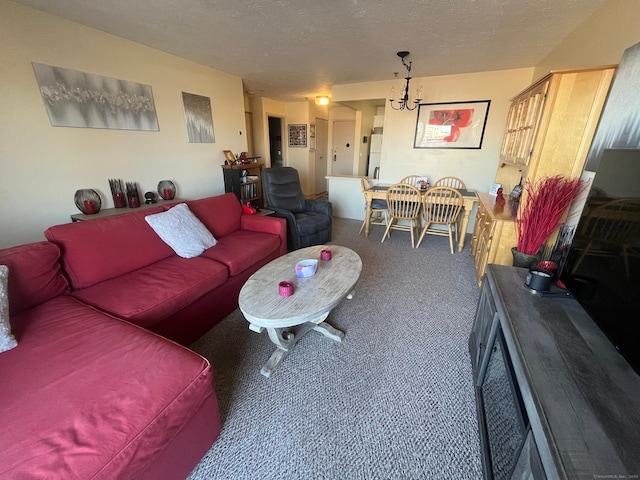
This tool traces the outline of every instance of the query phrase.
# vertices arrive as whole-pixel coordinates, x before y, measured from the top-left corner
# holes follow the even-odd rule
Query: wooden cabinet
[[[584,69],[553,71],[514,97],[509,112],[496,177],[496,183],[501,183],[506,196],[521,179],[535,181],[542,177],[562,174],[572,177],[581,175],[586,157],[615,71],[615,65]]]
[[[535,182],[543,177],[561,174],[574,178],[581,175],[587,155],[616,67],[611,65],[584,69],[553,71],[514,97],[508,115],[495,182],[501,184],[506,198],[519,180]],[[479,207],[473,236],[472,251],[479,285],[488,263],[512,265],[511,247],[516,246],[516,232],[508,201],[503,209],[495,206],[495,197],[480,193]],[[553,235],[547,242],[551,244],[556,240]]]
[[[478,193],[478,206],[471,246],[471,253],[474,258],[474,262],[478,284],[480,286],[487,265],[491,263],[505,265],[512,265],[512,259],[511,248],[516,245],[516,231],[509,204],[502,206],[495,204],[495,197],[486,193]]]
[[[506,129],[500,155],[502,161],[517,164],[528,165],[533,149],[533,142],[535,138],[549,87],[550,80],[547,76],[544,80],[534,85],[513,100],[509,111]]]
[[[264,163],[253,163],[244,165],[222,165],[224,177],[225,192],[233,192],[243,204],[249,202],[254,206],[262,209],[264,205],[262,191],[261,173]]]
[[[481,449],[485,478],[526,479],[574,479],[613,475],[605,472],[622,472],[619,476],[634,477],[640,470],[640,428],[640,378],[622,358],[612,344],[577,302],[573,298],[533,295],[524,285],[527,269],[490,265],[487,270],[469,343],[472,361]]]

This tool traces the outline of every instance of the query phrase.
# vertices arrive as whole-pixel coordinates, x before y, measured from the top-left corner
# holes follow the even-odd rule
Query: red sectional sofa
[[[79,223],[53,226],[44,235],[49,240],[0,250],[0,264],[9,266],[8,295],[11,328],[19,346],[0,354],[0,378],[3,384],[0,399],[0,478],[175,479],[186,477],[217,437],[221,428],[212,370],[207,360],[181,345],[190,343],[236,308],[238,293],[245,281],[257,268],[286,252],[286,225],[282,219],[244,215],[234,194],[227,194],[187,203],[191,209],[219,242],[197,258],[180,258],[162,242],[143,218],[161,208]]]

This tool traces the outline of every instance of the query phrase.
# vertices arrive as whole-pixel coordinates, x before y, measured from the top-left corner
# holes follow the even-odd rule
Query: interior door
[[[354,175],[353,158],[355,135],[355,121],[350,120],[346,121],[335,121],[333,124],[333,141],[332,174],[337,175]]]
[[[325,119],[316,118],[316,141],[315,164],[315,193],[319,193],[327,191],[327,183],[326,179],[327,171],[327,159],[328,137],[328,121]]]
[[[283,166],[283,160],[282,125],[282,119],[278,117],[274,117],[268,116],[269,140],[270,155],[271,163],[271,167],[279,167]]]

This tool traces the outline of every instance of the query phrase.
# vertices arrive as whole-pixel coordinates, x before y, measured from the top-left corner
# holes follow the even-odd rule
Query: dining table
[[[464,208],[462,212],[462,218],[460,226],[460,233],[458,243],[458,252],[463,250],[466,231],[468,226],[470,214],[474,206],[478,201],[478,197],[475,190],[463,189],[457,189],[462,195]],[[364,194],[366,203],[365,222],[365,236],[368,237],[370,229],[371,206],[372,200],[377,199],[386,200],[386,195],[391,184],[378,184],[368,189],[364,190]],[[429,189],[420,189],[421,195],[424,195]]]

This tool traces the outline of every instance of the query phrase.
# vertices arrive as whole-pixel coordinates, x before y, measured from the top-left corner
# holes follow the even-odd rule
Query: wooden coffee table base
[[[341,342],[346,334],[324,321],[330,313],[324,313],[316,320],[292,327],[281,328],[263,327],[250,323],[249,328],[256,333],[260,333],[266,329],[270,339],[277,347],[266,364],[262,368],[260,373],[269,379],[270,375],[288,355],[292,351],[299,340],[310,330],[314,330],[337,342]],[[346,297],[350,299],[353,297],[353,292]]]

